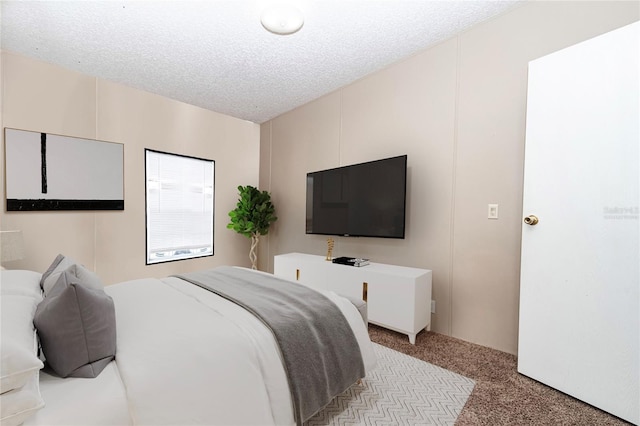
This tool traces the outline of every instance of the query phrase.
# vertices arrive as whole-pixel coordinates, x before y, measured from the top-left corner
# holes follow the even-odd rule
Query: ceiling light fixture
[[[287,35],[292,34],[300,30],[304,23],[304,19],[302,13],[297,9],[288,5],[279,5],[267,8],[262,14],[261,19],[261,23],[265,29],[275,34],[282,35]]]

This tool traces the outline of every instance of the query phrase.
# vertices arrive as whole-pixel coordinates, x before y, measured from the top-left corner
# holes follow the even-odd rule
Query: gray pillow
[[[44,288],[44,282],[58,266],[62,261],[62,260],[66,257],[61,254],[58,254],[51,265],[49,267],[42,275],[40,282],[40,286],[43,290]]]
[[[62,272],[75,265],[78,269],[75,273],[81,280],[85,284],[96,289],[103,289],[104,286],[96,274],[85,268],[70,257],[59,254],[51,265],[43,275],[42,274],[41,284],[45,297],[48,295],[52,288],[57,282]]]
[[[92,288],[81,280],[76,273],[78,269],[75,264],[61,273],[57,281],[43,301],[37,307],[34,320],[48,367],[61,377],[83,377],[88,378],[97,377],[110,361],[114,359],[116,351],[116,331],[115,310],[113,300],[101,289]]]

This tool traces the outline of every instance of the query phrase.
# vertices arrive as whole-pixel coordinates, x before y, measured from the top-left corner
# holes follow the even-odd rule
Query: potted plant
[[[252,269],[257,269],[257,248],[260,236],[267,234],[271,223],[277,220],[274,206],[271,201],[270,193],[266,191],[261,191],[252,186],[238,186],[239,198],[236,208],[228,213],[230,218],[230,222],[227,227],[251,239],[251,246],[249,255],[252,265]]]

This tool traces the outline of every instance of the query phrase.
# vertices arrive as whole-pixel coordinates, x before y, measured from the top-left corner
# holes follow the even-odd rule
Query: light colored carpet
[[[337,397],[322,411],[304,424],[309,426],[326,425],[453,425],[476,384],[473,380],[378,344],[373,343],[378,360],[378,367],[366,376],[360,385],[353,385],[345,392]]]

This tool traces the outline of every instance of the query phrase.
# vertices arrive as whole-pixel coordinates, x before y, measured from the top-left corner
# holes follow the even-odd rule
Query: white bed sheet
[[[77,426],[93,425],[98,426],[124,426],[132,424],[128,408],[126,393],[115,362],[110,362],[97,378],[90,379],[80,378],[59,378],[40,371],[40,389],[41,395],[45,402],[45,406],[25,421],[24,426],[44,425]]]
[[[154,279],[149,278],[120,283],[104,288],[115,301],[118,335],[116,359],[96,379],[61,379],[42,373],[40,387],[46,406],[27,421],[26,425],[210,425],[294,425],[290,392],[278,349],[271,333],[262,322],[242,308],[216,295],[177,278]],[[363,357],[366,373],[374,369],[376,361],[366,328],[358,311],[349,301],[332,293],[325,293],[342,311],[354,330]]]

